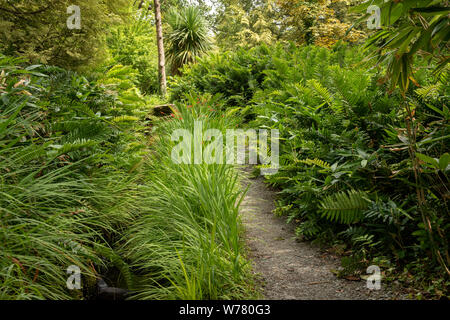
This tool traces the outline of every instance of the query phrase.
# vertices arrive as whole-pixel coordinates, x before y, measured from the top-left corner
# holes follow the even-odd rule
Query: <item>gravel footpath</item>
[[[242,182],[244,186],[251,184],[241,206],[241,217],[245,230],[245,238],[248,248],[248,257],[252,262],[253,270],[261,280],[262,292],[265,299],[326,300],[346,300],[401,299],[400,295],[395,295],[382,286],[381,290],[369,290],[366,286],[366,281],[351,281],[337,278],[330,270],[337,270],[340,264],[338,258],[322,252],[317,248],[306,242],[298,242],[295,237],[294,226],[285,222],[285,218],[276,217],[272,212],[275,208],[274,202],[275,192],[269,189],[264,183],[264,177],[253,179],[248,178],[251,168],[244,169]]]

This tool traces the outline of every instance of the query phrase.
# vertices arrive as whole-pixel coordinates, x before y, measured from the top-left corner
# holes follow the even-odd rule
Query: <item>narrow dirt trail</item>
[[[253,270],[262,278],[263,294],[265,299],[327,300],[393,299],[398,298],[383,288],[383,283],[381,290],[368,290],[365,281],[350,281],[337,278],[330,270],[339,268],[339,260],[323,253],[317,248],[308,243],[299,242],[295,239],[294,226],[285,222],[285,218],[278,218],[271,212],[275,207],[274,201],[275,197],[275,192],[268,189],[264,182],[264,178],[260,177],[253,179],[249,178],[250,167],[242,170],[245,176],[242,180],[244,185],[251,184],[241,207],[241,216],[246,232],[246,242],[249,250],[248,254],[253,266]]]

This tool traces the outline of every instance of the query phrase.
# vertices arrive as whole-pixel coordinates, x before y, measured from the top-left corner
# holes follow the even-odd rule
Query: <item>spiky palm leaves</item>
[[[172,10],[169,14],[168,21],[170,28],[168,39],[168,46],[167,55],[171,63],[171,70],[172,74],[180,74],[180,68],[185,64],[194,62],[196,57],[200,56],[211,48],[212,43],[209,34],[207,23],[200,10],[195,7],[187,7],[177,10]]]

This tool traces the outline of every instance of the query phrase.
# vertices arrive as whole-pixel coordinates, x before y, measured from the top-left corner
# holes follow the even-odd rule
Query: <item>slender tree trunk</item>
[[[166,96],[167,90],[166,76],[165,65],[165,56],[163,38],[162,28],[161,15],[161,11],[160,0],[154,0],[155,22],[156,26],[157,44],[158,48],[159,74],[160,88],[160,92],[162,96]]]

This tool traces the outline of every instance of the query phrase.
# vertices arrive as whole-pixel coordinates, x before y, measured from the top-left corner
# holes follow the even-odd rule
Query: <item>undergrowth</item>
[[[433,233],[431,239],[418,206],[415,181],[410,154],[410,144],[406,131],[404,100],[398,91],[391,91],[383,77],[383,66],[373,66],[363,62],[363,53],[361,49],[338,44],[332,50],[311,46],[280,45],[274,47],[260,46],[252,49],[211,55],[200,59],[198,64],[185,68],[183,75],[172,80],[172,97],[176,99],[179,93],[186,90],[221,94],[225,102],[223,108],[240,120],[242,125],[251,128],[277,129],[280,133],[280,169],[277,174],[267,177],[266,182],[280,191],[276,213],[287,217],[288,222],[296,223],[296,233],[299,238],[342,248],[344,273],[360,276],[367,266],[378,261],[389,261],[383,272],[393,274],[400,280],[405,273],[423,279],[422,274],[428,273],[428,282],[418,281],[420,287],[434,297],[448,297],[449,278],[446,271],[436,258],[436,251],[449,263],[448,238],[450,224],[448,207],[450,158],[449,153],[448,69],[437,76],[428,71],[423,61],[416,60],[415,78],[421,87],[411,87],[407,93],[407,103],[414,111],[417,143],[414,147],[420,164],[420,187],[424,192],[427,213]]]

